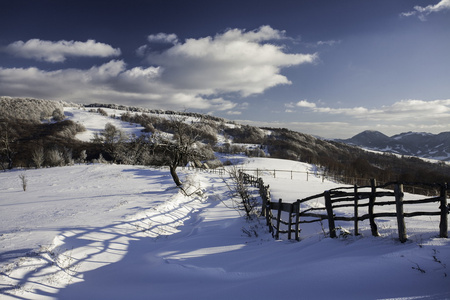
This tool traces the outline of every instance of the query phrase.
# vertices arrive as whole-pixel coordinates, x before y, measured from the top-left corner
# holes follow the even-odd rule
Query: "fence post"
[[[299,233],[300,211],[300,200],[298,199],[295,204],[295,211],[296,215],[295,226],[295,238],[298,242],[299,240]]]
[[[440,218],[440,225],[439,223],[440,231],[440,237],[443,238],[448,238],[448,216],[447,195],[447,183],[445,183],[441,185],[440,196],[440,207],[441,211]]]
[[[325,191],[324,195],[325,197],[325,203],[328,216],[328,220],[330,235],[331,238],[336,238],[336,233],[334,219],[332,206],[330,193],[329,191]]]
[[[266,205],[266,209],[265,213],[266,213],[267,224],[268,226],[270,221],[270,232],[272,232],[271,219],[272,215],[271,208],[271,202],[270,189],[270,185],[267,185],[265,188]]]
[[[292,215],[294,211],[294,205],[292,202],[289,207],[289,211],[288,228],[288,240],[292,239],[291,238],[291,234],[292,236],[291,232],[292,232],[291,228],[292,224]]]
[[[354,234],[355,236],[359,235],[358,220],[358,203],[359,199],[358,194],[358,188],[356,184],[354,186],[354,223]]]
[[[306,181],[309,181],[309,172],[306,172],[307,176]]]
[[[266,189],[263,183],[262,184],[262,180],[260,177],[260,185],[259,187],[260,195],[262,199],[261,216],[266,216],[266,212],[267,198],[267,194]]]
[[[279,201],[278,206],[279,204],[277,215],[277,220],[276,231],[275,238],[278,239],[279,237],[280,226],[281,220],[281,212],[282,200],[280,197]]]
[[[397,182],[394,187],[395,199],[396,205],[396,209],[398,228],[399,239],[402,243],[406,242],[407,238],[403,210],[403,184],[398,184]]]
[[[371,229],[372,235],[375,236],[381,236],[379,235],[377,226],[375,222],[374,213],[374,205],[376,198],[376,180],[374,179],[370,179],[371,187],[371,194],[369,200],[369,204],[368,211]]]

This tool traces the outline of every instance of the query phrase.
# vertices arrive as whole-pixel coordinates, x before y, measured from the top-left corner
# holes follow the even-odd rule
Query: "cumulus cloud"
[[[267,89],[278,85],[291,83],[288,78],[280,73],[281,68],[313,62],[317,59],[317,54],[293,54],[285,53],[283,47],[264,42],[285,38],[284,32],[273,29],[269,26],[263,26],[258,29],[247,32],[240,29],[230,29],[223,33],[215,36],[196,39],[188,39],[183,43],[179,43],[160,53],[150,53],[146,59],[153,65],[159,65],[164,68],[164,79],[182,89],[189,90],[195,90],[201,94],[238,93],[243,97],[261,93]]]
[[[5,95],[35,97],[50,99],[61,99],[85,103],[101,101],[111,103],[120,103],[133,105],[146,106],[150,103],[154,107],[166,109],[179,109],[186,107],[193,109],[229,110],[234,108],[236,104],[220,97],[203,97],[194,93],[187,93],[179,91],[168,84],[160,80],[162,70],[158,67],[150,67],[146,68],[138,67],[127,69],[125,62],[121,60],[113,60],[107,63],[84,70],[78,69],[67,69],[52,71],[45,71],[34,67],[28,68],[0,68],[0,89]]]
[[[298,102],[297,101],[296,106],[300,107],[313,108],[317,107],[316,106],[316,104],[311,102],[309,102],[306,100],[302,100]]]
[[[233,110],[233,115],[248,107],[248,103],[240,106],[227,98],[235,99],[261,93],[274,86],[291,83],[287,77],[281,74],[281,69],[292,66],[315,62],[318,54],[287,53],[282,45],[276,45],[275,41],[286,40],[285,32],[274,29],[269,26],[263,26],[255,30],[230,29],[216,35],[179,42],[176,35],[161,33],[148,36],[148,41],[156,43],[171,43],[157,51],[146,45],[139,47],[136,53],[144,57],[150,67],[136,66],[129,68],[123,60],[112,60],[104,64],[87,69],[70,68],[51,71],[46,71],[35,68],[0,68],[0,88],[6,95],[17,96],[26,96],[87,102],[129,102],[135,105],[149,106],[170,109],[199,109],[211,111]],[[64,61],[68,56],[112,56],[120,54],[120,50],[91,40],[84,42],[63,41],[55,42],[36,40],[25,42],[17,42],[8,46],[8,51],[17,51],[18,56],[54,62]]]
[[[64,62],[69,57],[85,56],[88,57],[104,57],[119,56],[121,53],[120,49],[116,49],[107,44],[97,42],[94,40],[87,40],[86,42],[74,41],[69,41],[63,40],[55,42],[36,39],[31,39],[26,42],[20,41],[13,42],[4,48],[5,52],[12,54],[16,56],[31,59],[35,59],[54,63],[59,62]]]
[[[400,14],[400,16],[405,17],[413,16],[417,15],[420,20],[424,21],[426,20],[426,16],[432,13],[441,12],[441,11],[450,10],[450,0],[442,0],[438,3],[433,5],[429,5],[425,7],[419,6],[415,6],[413,11],[405,12]]]

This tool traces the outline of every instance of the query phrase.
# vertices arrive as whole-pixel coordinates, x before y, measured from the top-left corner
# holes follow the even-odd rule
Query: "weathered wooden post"
[[[359,235],[358,220],[358,203],[359,199],[358,192],[358,188],[356,184],[354,186],[354,234],[355,236]]]
[[[375,178],[370,180],[371,186],[371,193],[369,199],[369,204],[368,211],[371,230],[373,236],[381,236],[379,235],[377,226],[375,222],[374,211],[374,206],[376,198],[376,182]]]
[[[288,240],[290,240],[292,235],[291,233],[292,231],[291,226],[292,228],[292,217],[294,210],[294,205],[292,202],[289,206],[289,210],[288,227]]]
[[[336,238],[336,233],[334,219],[332,205],[330,192],[329,191],[325,191],[324,195],[325,199],[325,204],[327,212],[330,235],[331,238]]]
[[[266,205],[266,226],[269,226],[269,232],[272,233],[273,233],[273,228],[271,219],[272,217],[271,204],[270,200],[269,200]]]
[[[299,231],[300,213],[300,200],[298,199],[295,204],[295,211],[296,215],[295,226],[295,238],[298,242],[299,240]]]
[[[266,216],[266,207],[268,199],[266,189],[263,183],[262,178],[260,178],[260,183],[259,187],[260,195],[262,199],[261,216]]]
[[[399,239],[402,243],[406,242],[407,238],[405,223],[404,219],[403,206],[403,195],[404,197],[403,188],[403,184],[398,184],[397,182],[394,187],[395,200],[396,204],[396,209],[397,219],[398,229]]]
[[[448,216],[447,195],[447,183],[445,183],[441,185],[440,194],[440,207],[441,211],[440,218],[440,226],[439,224],[440,232],[440,237],[443,238],[448,238]]]
[[[279,237],[280,226],[281,220],[281,216],[282,200],[280,197],[278,204],[277,220],[276,231],[275,238],[278,239]]]

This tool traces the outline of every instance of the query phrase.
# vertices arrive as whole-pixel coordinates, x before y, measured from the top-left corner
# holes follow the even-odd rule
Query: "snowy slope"
[[[334,239],[324,237],[320,224],[314,223],[302,229],[300,242],[272,239],[262,221],[247,222],[233,207],[228,188],[219,175],[200,172],[186,171],[180,172],[185,181],[189,182],[191,197],[184,196],[174,189],[168,171],[133,166],[99,165],[77,165],[79,166],[0,173],[0,218],[1,222],[0,251],[1,258],[0,299],[275,299],[450,299],[450,278],[447,266],[450,266],[450,240],[436,238],[439,220],[417,219],[416,226],[406,225],[411,232],[410,241],[402,244],[395,239],[396,224],[392,217],[378,221],[382,237],[376,238],[370,236],[368,224],[361,224],[363,236]],[[270,184],[273,198],[295,199],[307,194],[319,193],[336,185],[313,176],[307,178],[273,177],[269,170],[290,168],[296,171],[312,169],[307,164],[271,159],[252,159],[244,162],[243,167],[266,169],[263,179]],[[18,176],[24,172],[29,180],[27,191],[23,191]],[[243,229],[255,229],[259,236],[244,235]]]
[[[439,221],[437,216],[407,219],[408,242],[401,244],[397,239],[396,222],[393,218],[377,219],[382,238],[371,237],[369,224],[360,222],[362,236],[333,239],[325,237],[322,226],[327,229],[327,222],[306,224],[302,228],[300,242],[287,241],[284,235],[277,241],[269,234],[263,220],[246,221],[241,212],[235,210],[232,196],[223,178],[217,174],[180,170],[180,175],[188,187],[189,198],[175,189],[168,170],[136,166],[96,164],[33,170],[16,170],[0,173],[0,299],[276,299],[450,299],[450,240],[437,238]],[[249,170],[258,169],[258,173],[270,187],[272,198],[291,202],[337,186],[315,174],[315,166],[303,163],[276,159],[235,157],[221,157]],[[65,108],[65,114],[74,121],[83,123],[88,130],[76,137],[88,141],[109,122],[130,134],[140,134],[141,127],[77,108]],[[20,179],[22,173],[28,180],[27,190],[23,191]],[[352,223],[337,223],[352,232]],[[319,200],[308,205],[323,206],[323,201]],[[110,114],[120,115],[119,111],[104,109]],[[336,214],[349,214],[349,210],[341,209]],[[250,236],[244,232],[257,232]],[[424,206],[420,210],[431,209]]]
[[[123,131],[129,135],[133,134],[140,135],[143,128],[142,126],[121,121],[120,119],[115,118],[111,118],[111,115],[114,115],[119,118],[121,114],[125,113],[125,111],[110,109],[106,108],[102,108],[106,113],[107,111],[108,116],[103,116],[97,113],[89,112],[89,108],[69,107],[64,107],[64,113],[67,119],[80,123],[84,125],[87,131],[77,134],[77,138],[83,141],[90,141],[94,137],[94,133],[100,133],[103,129],[104,131],[106,123],[110,123]]]

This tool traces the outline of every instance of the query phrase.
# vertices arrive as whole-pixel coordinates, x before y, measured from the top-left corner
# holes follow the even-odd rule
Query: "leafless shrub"
[[[65,160],[64,158],[64,154],[60,151],[56,149],[52,149],[46,152],[46,165],[50,167],[61,166],[63,165]]]
[[[234,207],[239,211],[244,211],[247,218],[250,219],[257,215],[256,210],[257,203],[257,199],[251,195],[251,193],[248,187],[244,182],[242,174],[236,166],[232,166],[227,169],[227,174],[231,180],[231,185],[227,180],[223,179],[225,183],[232,194]]]
[[[23,173],[19,175],[20,180],[21,180],[23,191],[26,191],[27,187],[28,180],[25,173]]]
[[[32,155],[31,160],[32,158],[32,161],[36,167],[37,168],[41,168],[43,164],[45,159],[44,150],[42,146],[38,146],[40,147],[33,149]]]

